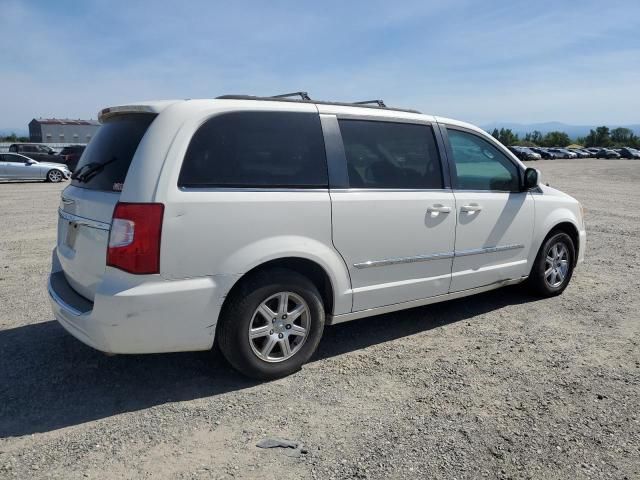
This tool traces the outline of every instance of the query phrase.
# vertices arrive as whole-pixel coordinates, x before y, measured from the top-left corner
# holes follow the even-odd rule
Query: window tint
[[[323,137],[318,114],[297,112],[233,112],[213,117],[200,127],[193,137],[186,153],[179,179],[179,186],[192,187],[289,187],[298,188],[327,187],[328,179]]]
[[[28,159],[22,156],[16,155],[11,155],[7,154],[2,156],[5,158],[3,159],[5,162],[18,163],[26,163]]]
[[[117,191],[121,190],[133,157],[139,144],[156,115],[150,114],[129,114],[127,115],[118,115],[105,121],[87,147],[74,173],[75,179],[71,182],[75,186],[96,190]]]
[[[432,128],[426,125],[356,120],[339,120],[340,129],[345,149],[350,187],[355,188],[425,189],[439,189],[443,188],[441,167]]]
[[[477,135],[453,129],[448,129],[448,136],[452,149],[456,170],[457,189],[468,190],[519,191],[518,167],[493,145]]]

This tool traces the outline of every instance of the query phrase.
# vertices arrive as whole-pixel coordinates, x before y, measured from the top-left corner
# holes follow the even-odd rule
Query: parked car
[[[572,149],[567,149],[571,152],[575,154],[576,154],[577,158],[588,158],[591,156],[590,152],[586,152],[581,149],[577,148],[570,148]]]
[[[558,154],[558,158],[566,159],[570,159],[577,158],[577,154],[566,149],[560,148],[549,148],[548,150],[552,153]]]
[[[619,149],[618,153],[620,154],[621,158],[632,159],[640,159],[640,151],[637,150],[629,147],[626,147]]]
[[[546,148],[545,150],[553,156],[553,159],[564,159],[566,158],[566,154],[563,153],[558,151],[553,148]]]
[[[327,325],[457,298],[524,281],[545,298],[563,293],[577,264],[583,260],[586,235],[581,206],[575,199],[540,182],[540,172],[523,164],[485,131],[466,123],[398,109],[313,101],[241,96],[226,96],[208,100],[150,102],[103,109],[99,115],[102,125],[86,149],[69,185],[62,193],[57,236],[48,288],[54,315],[71,334],[96,349],[115,354],[207,350],[216,342],[229,363],[244,374],[266,380],[296,372],[313,354]]]
[[[587,147],[585,150],[589,151],[591,154],[593,158],[597,158],[597,156],[601,149],[600,147]]]
[[[11,144],[8,152],[21,154],[38,161],[47,162],[64,163],[63,158],[56,154],[56,152],[52,148],[45,145],[37,144],[18,144]]]
[[[584,158],[592,158],[594,157],[594,153],[589,150],[590,149],[585,148],[581,148],[580,150],[586,157]]]
[[[541,147],[531,147],[531,150],[539,154],[540,154],[543,159],[556,159],[560,157],[556,154],[549,151],[545,148]]]
[[[86,146],[82,145],[73,145],[71,146],[66,146],[61,150],[60,155],[71,171],[75,170],[78,162]]]
[[[526,147],[514,146],[509,146],[509,150],[521,160],[525,161],[530,160],[539,160],[542,158],[540,154],[535,152],[530,149]]]
[[[618,159],[621,157],[619,153],[611,149],[607,148],[600,148],[596,154],[596,158],[614,159]]]
[[[40,162],[19,154],[11,153],[0,153],[0,180],[41,180],[56,183],[69,178],[71,173],[66,165],[57,163],[47,162]]]

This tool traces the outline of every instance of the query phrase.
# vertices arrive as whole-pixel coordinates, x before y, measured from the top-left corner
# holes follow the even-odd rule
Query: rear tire
[[[47,181],[48,181],[52,183],[57,183],[61,182],[64,177],[64,175],[59,170],[51,169],[47,174]]]
[[[321,295],[311,281],[297,272],[285,269],[274,269],[258,273],[246,279],[226,302],[221,314],[217,331],[217,341],[223,355],[232,366],[244,375],[261,380],[276,379],[290,374],[300,369],[314,353],[322,336],[325,320],[325,313]]]
[[[534,262],[528,281],[529,285],[536,294],[545,297],[549,297],[560,295],[566,288],[571,280],[575,262],[575,246],[570,236],[563,232],[557,232],[548,237],[541,247]]]

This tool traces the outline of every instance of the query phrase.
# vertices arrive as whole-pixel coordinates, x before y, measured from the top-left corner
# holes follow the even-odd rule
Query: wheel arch
[[[580,247],[580,238],[578,229],[572,222],[568,221],[564,221],[556,224],[552,227],[544,238],[543,243],[552,235],[556,233],[561,232],[566,233],[571,239],[574,245],[575,253],[573,261],[575,267],[579,255]]]
[[[222,304],[220,312],[223,312],[230,299],[236,295],[241,289],[244,283],[250,278],[261,272],[272,269],[289,269],[306,277],[315,285],[321,295],[325,311],[327,315],[333,314],[336,302],[336,294],[335,285],[326,269],[317,262],[308,258],[297,256],[287,256],[268,260],[255,266],[239,277],[230,288]]]
[[[574,245],[575,253],[573,261],[575,267],[577,263],[581,246],[580,241],[579,229],[572,221],[564,219],[556,222],[546,229],[546,234],[542,236],[535,251],[535,257],[549,237],[557,233],[562,232],[566,233],[572,240]]]

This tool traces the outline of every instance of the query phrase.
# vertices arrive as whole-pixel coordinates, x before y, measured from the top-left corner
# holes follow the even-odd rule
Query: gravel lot
[[[260,384],[237,376],[216,354],[204,353],[107,357],[73,339],[52,319],[45,287],[55,237],[57,200],[63,186],[35,183],[0,185],[0,478],[436,478],[640,478],[640,161],[568,160],[532,163],[543,171],[543,180],[577,197],[586,209],[588,239],[586,259],[563,296],[543,301],[530,296],[522,288],[512,287],[469,298],[329,327],[314,360],[299,373],[278,381]],[[304,442],[302,453],[281,449],[258,449],[256,442],[273,436]]]

